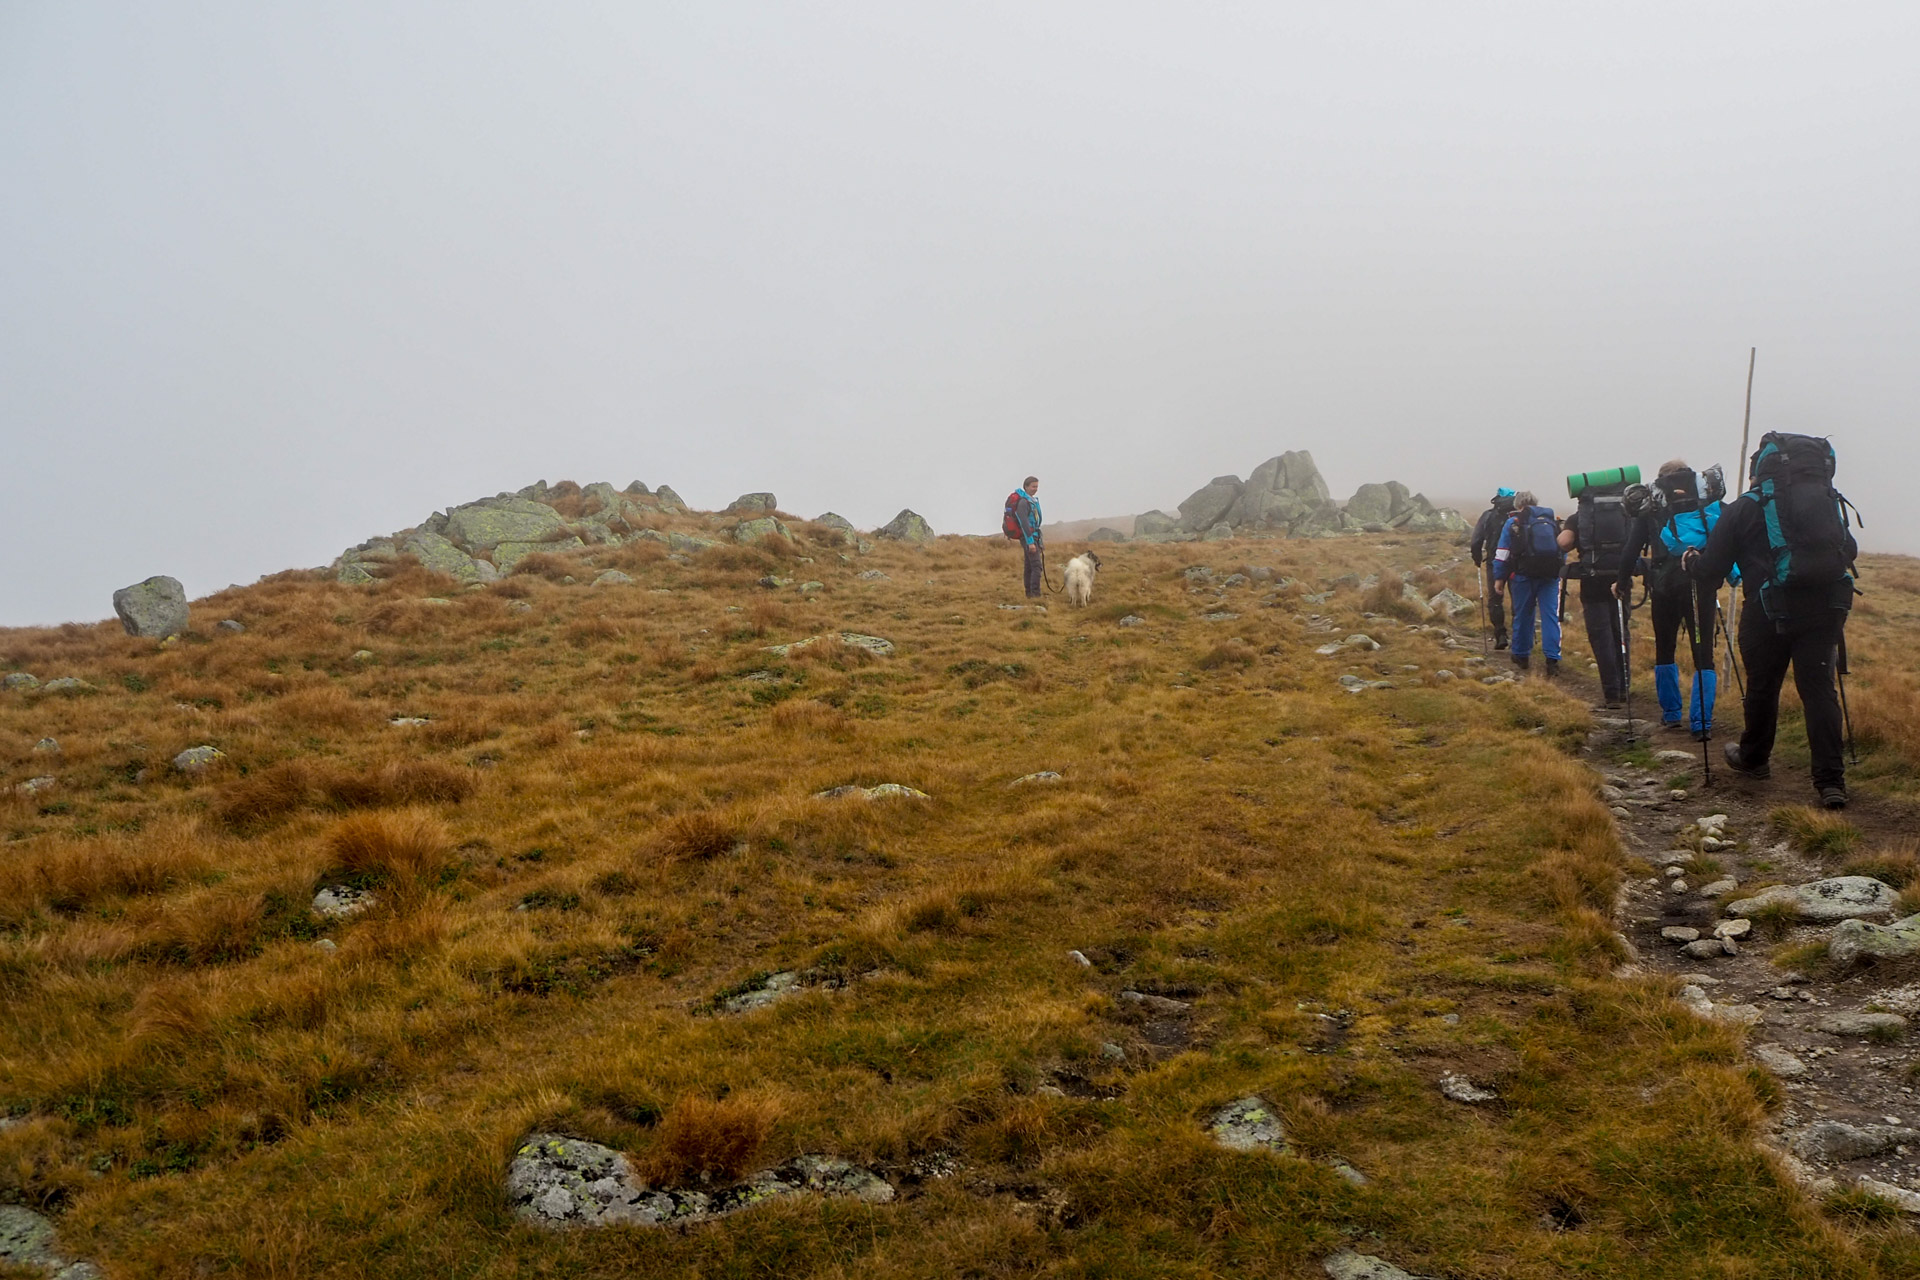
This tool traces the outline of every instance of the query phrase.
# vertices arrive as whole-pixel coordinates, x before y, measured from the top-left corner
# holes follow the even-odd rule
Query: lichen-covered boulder
[[[210,745],[201,745],[181,751],[172,760],[173,767],[182,773],[193,774],[202,774],[225,757],[224,753]]]
[[[1733,902],[1726,909],[1730,916],[1749,917],[1768,908],[1785,909],[1796,919],[1813,922],[1829,922],[1847,919],[1891,915],[1897,895],[1891,887],[1878,880],[1864,876],[1839,876],[1794,886],[1774,886],[1754,896]]]
[[[37,1212],[20,1205],[0,1204],[0,1263],[39,1271],[53,1280],[101,1280],[102,1274],[93,1263],[71,1260],[59,1249],[54,1224]]]
[[[1279,1116],[1264,1098],[1249,1095],[1218,1110],[1209,1121],[1208,1129],[1220,1144],[1234,1150],[1247,1151],[1262,1149],[1285,1151],[1287,1145],[1284,1127]]]
[[[740,495],[726,509],[726,513],[738,515],[757,515],[770,514],[777,509],[777,498],[772,492],[755,492]]]
[[[719,544],[712,539],[676,532],[672,532],[667,535],[667,541],[670,551],[682,554],[698,553]]]
[[[828,511],[815,518],[813,522],[818,525],[837,530],[846,535],[853,535],[857,533],[857,529],[850,521],[834,512]]]
[[[407,536],[400,544],[402,551],[413,556],[425,568],[463,582],[477,582],[486,580],[479,567],[479,562],[442,535],[422,530]]]
[[[40,682],[36,676],[25,672],[12,672],[0,679],[0,687],[10,690],[26,690],[38,687]]]
[[[1858,919],[1843,920],[1834,930],[1828,942],[1828,956],[1835,964],[1845,967],[1867,959],[1896,959],[1920,954],[1920,914],[1916,914],[1882,926]]]
[[[784,523],[774,516],[763,516],[741,522],[733,531],[734,541],[741,543],[754,543],[770,538],[776,538],[789,542],[793,540],[791,532]]]
[[[655,498],[662,510],[674,512],[683,512],[688,510],[684,501],[670,486],[662,484],[655,492]]]
[[[538,544],[559,533],[566,523],[553,508],[531,497],[490,498],[449,510],[445,537],[471,555],[483,554],[505,544]]]
[[[1203,533],[1222,521],[1239,498],[1244,487],[1238,475],[1217,476],[1179,504],[1180,526],[1188,532]]]
[[[537,553],[563,553],[584,549],[585,545],[580,538],[569,536],[559,540],[530,542],[502,542],[493,548],[493,563],[500,573],[509,573],[517,563],[529,555]]]
[[[1375,523],[1383,524],[1393,516],[1393,494],[1386,484],[1362,484],[1348,501],[1345,508],[1349,517],[1360,524]]]
[[[931,542],[936,537],[925,519],[910,509],[903,509],[893,519],[876,531],[876,536],[892,540],[919,543]]]
[[[113,607],[127,634],[140,637],[163,638],[185,632],[189,622],[189,609],[182,584],[171,576],[158,575],[114,592],[112,598]]]

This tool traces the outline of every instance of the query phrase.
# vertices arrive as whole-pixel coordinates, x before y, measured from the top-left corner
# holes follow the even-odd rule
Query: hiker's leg
[[[1681,610],[1680,601],[1673,594],[1655,592],[1649,595],[1650,616],[1654,635],[1656,662],[1655,668],[1656,690],[1663,722],[1670,725],[1680,724],[1685,714],[1677,665],[1675,661]]]
[[[1539,606],[1541,622],[1542,651],[1548,662],[1557,663],[1562,656],[1561,647],[1562,634],[1559,613],[1559,586],[1557,578],[1542,579],[1539,589]]]
[[[1623,695],[1624,682],[1621,673],[1619,614],[1608,584],[1594,579],[1583,579],[1580,591],[1580,601],[1588,642],[1598,668],[1604,701],[1617,703]]]
[[[1689,713],[1689,726],[1696,733],[1708,732],[1712,724],[1717,696],[1717,674],[1714,658],[1719,620],[1717,610],[1717,592],[1709,590],[1707,584],[1699,584],[1694,594],[1695,621],[1694,640],[1691,657],[1694,672],[1692,704]]]
[[[1028,552],[1023,548],[1024,570],[1024,589],[1027,597],[1036,598],[1041,595],[1042,571],[1042,561],[1039,554]]]
[[[1792,647],[1787,638],[1780,635],[1757,601],[1749,598],[1742,604],[1738,635],[1741,655],[1747,669],[1746,694],[1743,707],[1745,719],[1740,745],[1742,760],[1751,768],[1769,761],[1777,728],[1779,696],[1792,658]]]
[[[1496,648],[1508,648],[1509,636],[1504,597],[1493,590],[1494,583],[1491,563],[1484,567],[1485,581],[1485,598],[1489,615],[1489,623],[1496,640]]]
[[[1532,653],[1534,637],[1534,615],[1538,600],[1537,583],[1523,575],[1515,574],[1508,578],[1508,587],[1513,597],[1513,614],[1510,645],[1512,655],[1517,659],[1527,658]]]
[[[1843,718],[1835,687],[1835,661],[1844,615],[1833,611],[1794,625],[1790,633],[1791,659],[1796,687],[1802,703],[1811,758],[1812,783],[1816,788],[1831,787],[1844,788]]]

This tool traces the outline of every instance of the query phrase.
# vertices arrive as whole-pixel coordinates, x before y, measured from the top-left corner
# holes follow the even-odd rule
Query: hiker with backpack
[[[1513,617],[1509,652],[1516,669],[1529,670],[1534,638],[1534,618],[1537,611],[1547,678],[1557,677],[1561,655],[1561,633],[1558,606],[1558,590],[1564,555],[1559,545],[1559,527],[1552,509],[1538,505],[1531,491],[1521,491],[1514,496],[1514,513],[1503,526],[1494,555],[1493,564],[1496,595],[1511,586],[1513,601]]]
[[[1608,708],[1619,707],[1628,694],[1621,608],[1612,588],[1618,562],[1629,535],[1630,522],[1625,511],[1624,498],[1628,483],[1639,479],[1637,466],[1599,473],[1579,473],[1568,477],[1569,494],[1576,499],[1576,511],[1558,540],[1562,550],[1578,552],[1578,560],[1566,567],[1565,577],[1578,582],[1581,609],[1591,652],[1599,672],[1603,701]]]
[[[1703,547],[1682,551],[1682,568],[1697,583],[1716,583],[1737,567],[1742,575],[1743,600],[1738,623],[1738,644],[1747,672],[1744,731],[1739,741],[1724,746],[1725,762],[1734,772],[1756,780],[1768,777],[1778,720],[1778,699],[1790,666],[1803,707],[1814,787],[1824,808],[1839,809],[1847,805],[1843,748],[1844,708],[1835,691],[1835,672],[1845,673],[1845,625],[1853,599],[1857,549],[1845,498],[1834,490],[1835,454],[1828,439],[1768,432],[1749,462],[1749,489],[1725,508]]]
[[[1021,487],[1008,495],[1003,512],[1003,533],[1008,539],[1021,543],[1023,550],[1023,579],[1027,598],[1040,598],[1043,573],[1043,556],[1042,511],[1037,499],[1038,478],[1030,475],[1023,482]]]
[[[1486,622],[1490,625],[1496,650],[1506,650],[1509,643],[1503,599],[1495,584],[1493,560],[1498,541],[1505,524],[1513,512],[1515,491],[1501,486],[1497,490],[1487,510],[1481,513],[1471,538],[1470,553],[1472,561],[1482,576],[1482,596],[1489,616]]]
[[[1655,640],[1655,686],[1663,725],[1670,730],[1690,730],[1694,739],[1703,741],[1711,731],[1717,694],[1715,647],[1720,582],[1697,583],[1681,570],[1681,557],[1688,548],[1703,549],[1723,514],[1724,483],[1718,465],[1698,474],[1680,458],[1663,463],[1652,486],[1635,486],[1627,493],[1627,508],[1635,519],[1620,564],[1614,592],[1630,606],[1634,576],[1643,576]],[[1689,636],[1692,671],[1691,698],[1683,698],[1677,655],[1678,635],[1684,623]]]

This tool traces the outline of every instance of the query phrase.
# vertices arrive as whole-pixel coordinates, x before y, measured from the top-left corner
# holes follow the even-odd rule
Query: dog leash
[[[1050,591],[1056,594],[1062,593],[1062,587],[1054,586],[1047,575],[1046,558],[1043,546],[1040,550],[1040,555],[1043,583]]]

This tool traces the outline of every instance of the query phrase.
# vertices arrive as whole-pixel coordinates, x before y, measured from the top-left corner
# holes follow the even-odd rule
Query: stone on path
[[[1856,919],[1843,920],[1835,929],[1829,940],[1828,949],[1829,958],[1838,965],[1848,966],[1869,958],[1899,958],[1920,953],[1920,913],[1883,926]]]
[[[177,579],[158,574],[132,586],[122,588],[114,592],[112,598],[113,607],[127,634],[142,637],[163,638],[185,632],[188,626],[189,610],[183,587]]]
[[[1750,1004],[1719,1005],[1714,1003],[1701,986],[1691,982],[1681,987],[1677,998],[1696,1016],[1734,1026],[1751,1026],[1759,1022],[1763,1016],[1759,1008]],[[1706,981],[1704,975],[1686,975],[1690,977],[1697,976]]]
[[[1878,1125],[1854,1125],[1834,1120],[1820,1120],[1802,1127],[1788,1136],[1787,1144],[1794,1153],[1805,1159],[1836,1163],[1878,1155],[1899,1145],[1920,1139],[1920,1131],[1902,1126]]]
[[[1248,1096],[1227,1105],[1214,1114],[1207,1127],[1220,1144],[1233,1150],[1246,1151],[1261,1149],[1286,1151],[1286,1138],[1282,1123],[1270,1104],[1258,1096]]]
[[[1807,1067],[1800,1059],[1785,1049],[1773,1044],[1757,1044],[1750,1047],[1750,1051],[1755,1060],[1774,1074],[1784,1078],[1798,1077],[1805,1073]]]
[[[1868,1012],[1833,1013],[1821,1018],[1814,1024],[1816,1030],[1839,1036],[1867,1037],[1872,1036],[1902,1036],[1907,1028],[1907,1019],[1898,1014]]]
[[[1799,920],[1817,923],[1891,914],[1896,898],[1895,890],[1878,880],[1864,876],[1840,876],[1794,886],[1774,886],[1752,897],[1732,902],[1728,907],[1729,915],[1749,917],[1764,908],[1784,908]]]
[[[1470,1105],[1498,1099],[1496,1091],[1480,1088],[1464,1076],[1454,1073],[1442,1074],[1439,1080],[1439,1088],[1444,1097],[1452,1101]]]
[[[1860,1189],[1894,1203],[1903,1211],[1910,1214],[1920,1214],[1920,1193],[1892,1184],[1868,1177],[1859,1177],[1855,1185]]]

